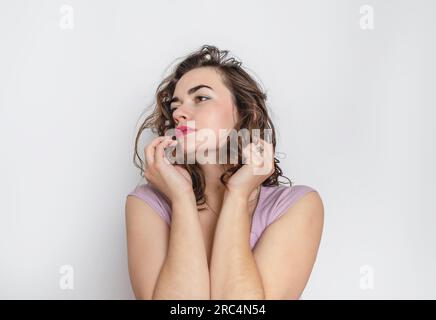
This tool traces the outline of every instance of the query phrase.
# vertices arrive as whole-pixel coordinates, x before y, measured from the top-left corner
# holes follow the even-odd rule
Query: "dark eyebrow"
[[[205,85],[201,84],[203,85],[199,85],[192,88],[187,91],[188,94],[191,95],[198,90],[203,87],[209,88],[210,90],[214,90],[209,86]],[[169,102],[168,104],[171,105],[172,102],[176,102],[180,101],[178,97],[173,97]]]

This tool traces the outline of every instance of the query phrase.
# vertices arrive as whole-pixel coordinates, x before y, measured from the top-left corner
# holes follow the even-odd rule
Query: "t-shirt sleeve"
[[[273,222],[280,217],[291,207],[300,199],[305,195],[310,192],[318,192],[314,188],[304,185],[296,185],[289,187],[283,187],[281,191],[278,195],[277,199],[268,217],[267,226]]]
[[[170,213],[171,211],[170,206],[167,200],[163,194],[149,183],[145,184],[142,184],[134,188],[127,196],[134,196],[139,198],[145,202],[156,211],[156,212],[161,218],[165,220],[168,225],[172,224],[171,223],[171,217]]]

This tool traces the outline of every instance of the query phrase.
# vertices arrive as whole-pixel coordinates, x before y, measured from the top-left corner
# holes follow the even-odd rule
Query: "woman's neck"
[[[224,185],[220,182],[220,177],[224,172],[224,167],[220,164],[202,164],[201,167],[203,171],[205,179],[205,194],[211,197],[215,197],[222,199],[224,195],[225,189]]]
[[[224,166],[221,164],[202,164],[201,167],[203,171],[205,178],[205,192],[207,204],[212,207],[212,210],[219,212],[222,206],[226,189],[220,180],[220,176],[224,173],[228,166]],[[249,202],[252,203],[256,202],[259,195],[259,189],[255,189],[249,197]]]

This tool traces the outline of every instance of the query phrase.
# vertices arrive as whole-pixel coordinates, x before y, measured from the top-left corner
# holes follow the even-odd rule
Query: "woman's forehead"
[[[223,86],[223,82],[222,84],[221,78],[217,71],[212,68],[208,68],[202,67],[204,68],[198,68],[190,71],[183,75],[176,84],[176,88],[174,93],[176,96],[176,92],[179,94],[186,94],[188,90],[195,86],[202,85],[206,85],[210,87],[215,91],[219,91]]]

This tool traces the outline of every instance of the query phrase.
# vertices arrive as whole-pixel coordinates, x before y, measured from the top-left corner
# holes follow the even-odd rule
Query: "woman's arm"
[[[176,199],[172,203],[172,213],[168,252],[157,281],[153,295],[153,299],[188,299],[210,300],[210,285],[209,274],[206,251],[205,247],[194,194],[188,197]]]
[[[217,224],[215,233],[211,259],[210,275],[211,283],[211,299],[251,299],[255,300],[260,299],[264,299],[264,291],[261,278],[254,259],[250,246],[250,222],[248,210],[248,198],[235,193],[234,194],[226,192],[223,204]]]

